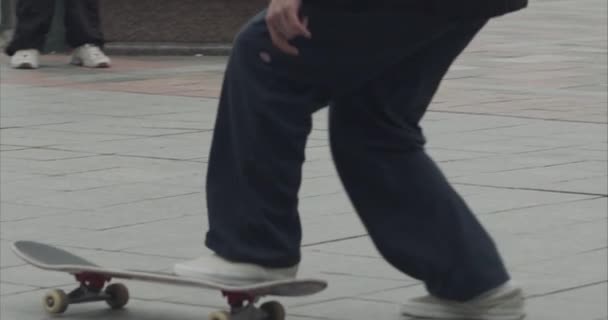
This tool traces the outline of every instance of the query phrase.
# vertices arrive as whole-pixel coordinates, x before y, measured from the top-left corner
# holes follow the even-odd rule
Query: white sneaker
[[[39,58],[40,52],[36,49],[28,49],[24,50],[19,50],[15,52],[11,59],[10,63],[13,68],[20,69],[37,69],[39,66]]]
[[[479,296],[469,301],[463,302],[450,301],[431,296],[415,298],[403,306],[402,313],[407,316],[428,319],[457,320],[519,320],[525,318],[523,293],[521,288],[508,283]]]
[[[75,49],[72,54],[71,60],[71,64],[92,68],[107,68],[111,66],[111,62],[110,58],[105,55],[101,49],[97,46],[89,44],[85,44]]]
[[[209,255],[191,261],[175,264],[174,271],[176,275],[213,281],[231,285],[244,285],[261,282],[292,279],[296,277],[298,266],[277,269],[271,268],[267,268],[252,264],[244,263],[237,263],[226,260],[216,255]]]

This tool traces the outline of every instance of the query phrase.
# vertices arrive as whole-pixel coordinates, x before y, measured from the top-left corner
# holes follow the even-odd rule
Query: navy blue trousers
[[[51,26],[55,11],[55,0],[18,0],[16,9],[17,21],[16,29],[13,38],[4,51],[9,55],[13,55],[16,51],[26,49],[37,49],[42,51],[49,31]],[[71,47],[75,48],[85,44],[94,44],[101,47],[104,45],[104,39],[101,27],[99,12],[99,0],[65,0],[65,13],[64,20],[66,32],[66,41]]]
[[[506,282],[509,278],[493,241],[424,150],[425,141],[419,123],[448,68],[487,21],[454,21],[413,12],[341,12],[309,7],[303,11],[309,18],[312,39],[294,39],[301,54],[296,57],[285,55],[273,47],[264,19],[265,11],[253,18],[238,34],[226,71],[210,155],[207,179],[209,226],[205,244],[221,256],[235,261],[255,263],[269,267],[288,267],[300,262],[301,227],[298,210],[298,193],[301,182],[301,170],[305,157],[305,144],[312,125],[311,114],[329,105],[330,121],[330,144],[335,164],[346,191],[379,251],[388,262],[405,274],[424,281],[430,293],[447,299],[466,300]]]

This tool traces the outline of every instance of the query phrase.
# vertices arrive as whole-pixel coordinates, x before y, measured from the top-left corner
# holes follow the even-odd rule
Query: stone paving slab
[[[208,253],[203,244],[207,223],[204,178],[226,57],[113,57],[115,67],[105,70],[90,70],[67,66],[65,56],[43,56],[43,67],[33,72],[7,69],[7,57],[0,58],[0,318],[11,320],[49,319],[38,306],[41,295],[50,287],[72,288],[71,278],[63,274],[40,271],[23,263],[9,250],[12,240],[29,239],[53,243],[106,265],[168,271],[175,262]],[[450,70],[423,123],[428,140],[428,151],[493,235],[515,280],[525,287],[531,320],[608,320],[607,300],[608,124],[607,3],[603,0],[536,0],[525,12],[492,21]],[[358,218],[343,189],[332,162],[328,142],[328,113],[324,110],[314,114],[314,126],[307,147],[299,205],[304,229],[302,275],[329,279],[329,289],[315,296],[282,300],[290,307],[288,319],[360,320],[367,319],[404,319],[397,314],[402,301],[425,293],[422,283],[402,275],[383,261]],[[223,306],[222,298],[215,292],[129,281],[133,301],[124,312],[110,312],[100,304],[73,306],[62,319],[204,319],[208,312]]]

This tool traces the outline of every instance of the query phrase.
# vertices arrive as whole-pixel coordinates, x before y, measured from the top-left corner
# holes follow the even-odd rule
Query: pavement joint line
[[[536,208],[547,207],[563,204],[572,203],[583,201],[602,199],[606,197],[595,197],[593,198],[576,199],[547,203],[537,204],[525,206],[510,208],[506,209],[498,210],[482,213],[480,214],[487,215],[492,215],[499,214],[516,211],[520,211],[526,209]],[[573,223],[572,225],[577,224]]]
[[[209,129],[191,128],[173,127],[153,127],[143,126],[139,128],[152,129],[160,129],[179,130],[188,130],[198,132],[204,132],[213,131],[213,129]],[[182,133],[175,133],[178,134],[184,134]]]
[[[120,141],[124,140],[141,138],[154,137],[150,135],[133,133],[120,133],[98,132],[80,132],[76,130],[70,130],[52,129],[48,130],[48,131],[64,133],[72,134],[93,135],[116,136],[125,137],[123,138],[118,138],[101,140],[97,140],[93,141],[95,143],[113,141]],[[50,146],[60,145],[62,144],[55,144]],[[129,128],[135,128],[134,126]]]
[[[495,100],[475,102],[475,105],[493,105],[498,103],[519,102],[532,102],[540,100],[536,97],[511,97],[505,98]],[[472,105],[468,103],[459,103],[457,104],[450,104],[449,107],[457,108],[464,107],[468,107]],[[448,99],[443,100],[440,98],[433,103],[440,103],[442,104],[451,102]],[[472,77],[475,78],[477,77]]]
[[[306,149],[321,149],[329,147],[329,144],[323,144],[323,145],[307,146]],[[327,139],[324,139],[324,141],[327,141]]]
[[[309,303],[311,304],[317,304],[331,302],[345,300],[353,297],[351,296],[339,296],[337,297],[330,298],[328,299],[321,300],[314,302]]]
[[[315,218],[324,217],[332,217],[346,215],[350,215],[357,214],[353,211],[351,210],[349,211],[344,211],[328,213],[322,213],[314,217],[310,217],[310,220],[314,220]],[[303,217],[303,220],[308,220],[308,218],[307,217]]]
[[[137,200],[118,203],[110,204],[112,205],[101,206],[100,208],[104,209],[129,204],[142,202],[147,201],[158,200],[162,199],[175,198],[189,195],[200,194],[201,192],[202,191],[197,191],[195,192],[190,192],[172,195],[163,196],[159,197],[145,198]]]
[[[125,154],[115,153],[110,155],[115,156],[122,157],[133,158],[148,159],[153,160],[157,160],[176,161],[183,162],[196,163],[200,163],[199,161],[195,161],[190,159],[187,159],[172,158],[164,157],[147,156],[139,155],[133,155]],[[102,155],[108,155],[110,154],[99,154]]]
[[[43,289],[45,288],[33,287],[28,285],[22,284],[9,283],[2,281],[2,283],[4,283],[12,285],[16,285],[26,287],[32,288],[30,289],[17,291],[17,292],[6,293],[4,294],[0,294],[1,297],[6,297],[23,294],[31,292],[35,292]]]
[[[44,176],[53,177],[64,177],[76,174],[89,173],[94,172],[98,172],[123,168],[119,166],[115,166],[117,167],[100,168],[81,171],[77,171],[65,173],[53,174],[47,174]],[[106,186],[101,186],[104,187]]]
[[[457,87],[452,89],[464,89],[483,90],[487,92],[498,92],[502,93],[504,92],[516,94],[534,94],[536,95],[541,94],[554,97],[568,97],[579,96],[587,98],[589,97],[600,98],[606,98],[606,92],[587,91],[579,90],[565,90],[564,88],[548,89],[538,88],[530,89],[530,87],[522,86],[511,86],[500,84],[487,84],[475,83],[475,84],[460,82]]]
[[[383,280],[399,282],[408,282],[408,278],[406,276],[399,278],[400,279],[375,276],[369,276],[358,274],[351,274],[344,272],[333,272],[323,271],[319,273],[325,275],[339,276],[355,278],[360,279],[366,279]],[[377,260],[382,260],[379,258],[377,258]]]
[[[21,263],[17,265],[13,265],[5,266],[0,269],[5,270],[16,268],[25,267],[29,265],[26,263]],[[3,281],[0,282],[7,282],[3,280]]]
[[[91,156],[100,155],[104,155],[98,153],[85,151],[81,151],[66,149],[55,147],[54,148],[55,144],[51,145],[39,146],[34,146],[28,147],[32,149],[37,149],[53,151],[58,151],[76,153],[83,153],[88,154]]]
[[[604,121],[575,120],[562,119],[554,118],[544,118],[528,116],[511,115],[503,114],[498,114],[478,112],[451,111],[443,110],[432,110],[432,109],[427,112],[432,113],[441,113],[458,114],[469,115],[486,116],[506,118],[511,118],[532,120],[543,121],[559,122],[574,123],[580,123],[602,125],[606,125],[608,122]]]
[[[95,141],[95,143],[106,142],[125,142],[129,141],[149,139],[166,137],[183,135],[197,133],[211,132],[213,130],[201,129],[203,130],[187,131],[176,133],[159,134],[151,135],[129,135],[131,136],[126,135],[122,138],[111,139]]]
[[[14,285],[21,286],[25,286],[33,288],[39,289],[42,288],[38,286],[34,286],[27,284],[26,284],[10,281],[2,280],[0,283],[2,283]],[[5,269],[4,267],[3,269]]]
[[[543,148],[539,149],[516,152],[515,152],[511,154],[518,155],[532,153],[536,153],[540,152],[558,150],[563,149],[567,149],[579,147],[582,145],[578,144],[576,145],[556,146],[555,147]],[[582,162],[587,160],[581,160],[581,162]]]
[[[146,257],[150,257],[172,259],[184,259],[184,257],[170,256],[153,254],[149,254],[137,252],[127,251],[130,249],[115,249],[115,250],[99,248],[84,247],[76,245],[68,245],[60,244],[55,246],[62,248],[82,250],[98,252],[106,253],[121,254],[119,253],[125,254],[141,256]],[[3,269],[18,267],[28,266],[27,262],[17,266],[3,267]],[[1,240],[10,242],[17,241],[4,238]]]
[[[132,119],[145,120],[149,120],[151,119],[146,119],[146,117],[155,116],[161,116],[178,114],[182,112],[179,112],[172,111],[170,112],[163,112],[151,113],[132,115],[119,115],[99,113],[83,112],[78,112],[78,114],[82,115],[97,116],[106,118],[110,118],[115,119],[113,118],[122,119]],[[189,97],[184,97],[178,96],[181,98],[187,98]],[[135,93],[130,93],[133,94]]]
[[[608,194],[598,193],[582,192],[562,190],[556,190],[540,188],[520,187],[499,186],[493,185],[481,184],[458,182],[454,182],[453,185],[462,185],[469,186],[482,187],[498,189],[529,191],[545,192],[552,193],[556,193],[577,195],[592,196],[592,197],[603,198],[608,197]],[[597,198],[585,199],[588,200],[595,199]]]
[[[579,253],[580,254],[590,253],[599,251],[608,250],[608,246],[604,246],[604,247],[597,248],[584,251]]]
[[[186,259],[185,257],[181,256],[173,256],[156,254],[144,253],[133,251],[129,251],[138,248],[136,247],[130,247],[132,248],[127,248],[118,250],[114,250],[96,249],[96,250],[105,252],[110,253],[121,253],[140,256],[147,257],[152,257],[170,259],[178,260],[182,260]],[[80,248],[82,249],[86,249],[91,250],[90,248]]]
[[[46,150],[59,151],[79,153],[86,153],[91,154],[91,157],[98,156],[117,156],[124,157],[139,158],[159,160],[177,161],[188,162],[198,162],[185,159],[172,158],[162,157],[144,156],[136,155],[132,155],[116,153],[109,153],[105,152],[101,153],[94,153],[87,151],[83,151],[53,147],[35,147],[35,149],[42,149]]]
[[[85,211],[86,210],[79,209],[60,207],[50,206],[36,205],[38,204],[23,203],[12,201],[2,201],[0,202],[4,203],[17,206],[22,206],[39,208],[44,209],[53,209],[62,210],[65,212],[72,211],[77,212],[81,211]],[[1,241],[4,238],[0,238]]]
[[[18,126],[4,127],[0,127],[0,130],[12,129],[16,129],[33,128],[46,126],[59,125],[66,124],[75,123],[75,121],[69,121],[67,122],[49,123],[30,125]],[[14,118],[19,116],[14,116],[16,117],[11,117]]]
[[[548,168],[553,167],[566,165],[580,163],[593,162],[593,160],[579,160],[575,161],[571,161],[544,165],[515,168],[502,170],[481,171],[477,173],[481,173],[483,174],[487,173],[497,173],[510,172],[523,170],[534,169]],[[560,182],[571,181],[569,180],[564,180],[566,181],[562,181]]]
[[[0,150],[1,153],[9,152],[14,151],[20,151],[32,149],[29,147],[20,147],[16,149],[6,150]]]
[[[99,186],[85,188],[77,189],[58,189],[55,191],[66,193],[67,193],[96,190],[101,189],[110,188],[119,186],[137,184],[135,183],[111,183],[111,184]]]
[[[82,227],[75,227],[75,229],[91,231],[97,231],[101,232],[105,231],[114,230],[136,226],[139,226],[163,221],[167,221],[186,217],[190,217],[190,215],[178,215],[180,216],[175,216],[171,217],[148,220],[134,223],[118,225],[118,226],[109,227],[98,229]]]
[[[460,162],[474,160],[483,160],[495,158],[504,156],[505,155],[497,154],[488,154],[490,155],[479,156],[475,156],[463,158],[456,159],[440,160],[435,159],[436,162],[445,164],[446,163]],[[457,177],[467,176],[463,174],[464,175],[460,175]],[[449,150],[453,150],[460,151],[456,149],[451,149]],[[434,149],[438,149],[439,148],[434,148]]]
[[[323,304],[329,302],[344,300],[350,298],[346,296],[338,296],[340,297],[335,297],[327,299],[323,299],[321,300],[317,299],[311,300],[307,302],[295,303],[291,305],[290,309],[297,308],[299,308],[314,305]],[[329,318],[318,318],[310,316],[303,315],[299,315],[294,313],[289,313],[291,314],[309,318],[314,319],[331,319]]]
[[[499,129],[515,128],[520,127],[524,127],[528,125],[526,124],[516,124],[514,125],[506,125],[491,127],[487,128],[483,128],[468,130],[456,131],[453,133],[468,133],[472,132],[489,131]]]
[[[394,305],[399,305],[399,303],[391,301],[381,300],[382,299],[367,298],[357,295],[358,296],[346,297],[349,299],[360,301],[372,302],[376,303],[380,303]]]
[[[603,251],[607,249],[607,247],[602,247],[604,248],[596,248],[588,250],[581,251],[573,253],[572,256],[578,256],[583,255],[594,254]],[[586,223],[591,223],[591,221],[590,221]]]
[[[327,255],[335,255],[343,257],[348,257],[363,258],[373,260],[377,260],[382,258],[378,256],[359,254],[343,253],[334,251],[330,251],[321,249],[312,249],[308,251]]]
[[[474,153],[479,154],[473,158],[469,158],[465,160],[469,160],[479,158],[493,157],[505,155],[503,153],[494,151],[486,151],[472,150],[457,148],[448,147],[436,146],[431,146],[426,149],[430,151],[435,150],[458,151],[463,152]]]
[[[151,298],[133,297],[132,299],[137,301],[152,302],[159,302],[169,304],[179,305],[186,306],[202,308],[222,308],[224,307],[219,305],[203,304],[191,303],[187,302],[170,300],[163,300],[172,297],[160,298]],[[207,290],[208,291],[215,291],[213,290]],[[200,289],[202,290],[206,290],[206,289]],[[202,298],[201,301],[203,300]]]
[[[369,292],[358,294],[356,297],[381,293],[410,288],[415,287],[422,286],[424,285],[420,281],[416,281],[416,282],[391,288],[386,288],[375,290]]]
[[[336,191],[325,193],[308,195],[300,197],[300,199],[307,199],[316,198],[324,196],[333,195],[343,194],[345,192],[342,190],[338,190]]]
[[[512,267],[519,272],[524,272],[529,274],[552,275],[548,273],[537,271],[531,271],[524,269],[534,265],[534,264],[538,264],[550,262],[554,262],[555,260],[559,260],[570,257],[591,254],[596,253],[602,250],[592,250],[590,251],[584,251],[574,252],[567,254],[555,255],[541,258],[533,263],[523,262],[512,264]]]
[[[51,214],[43,216],[34,216],[23,218],[0,220],[0,222],[11,223],[21,222],[31,220],[35,220],[43,218],[52,217],[57,217],[68,216],[79,213],[83,213],[82,212],[81,210],[74,210],[72,211],[62,212],[54,214]]]
[[[566,288],[539,294],[534,294],[527,296],[526,295],[526,299],[532,299],[550,296],[555,295],[561,293],[573,291],[586,288],[595,286],[608,283],[608,280],[600,280],[602,281],[597,281],[580,285]]]
[[[556,183],[570,182],[575,181],[586,180],[591,178],[606,177],[606,175],[604,174],[596,174],[592,175],[581,177],[574,178],[562,180],[557,180]],[[594,160],[590,160],[586,162],[591,162]],[[599,162],[598,160],[597,162]]]
[[[93,158],[98,156],[94,154],[90,155],[88,155],[69,157],[65,157],[50,159],[45,159],[25,158],[16,157],[14,158],[10,157],[10,158],[15,159],[26,160],[30,161],[43,162],[51,162],[69,160],[92,158]]]
[[[152,135],[148,135],[143,137],[124,139],[119,139],[119,141],[130,140],[135,140],[145,138],[154,138],[172,136],[186,135],[189,134],[198,133],[213,132],[213,129],[184,129],[182,130],[187,130],[187,131],[175,133],[159,134]],[[111,141],[113,140],[109,140],[107,141]],[[143,128],[145,127],[140,127]]]
[[[367,234],[363,234],[345,237],[328,240],[304,244],[300,247],[305,248],[312,247],[325,244],[340,242],[350,240],[361,238],[364,238],[369,236],[369,234],[365,233]]]

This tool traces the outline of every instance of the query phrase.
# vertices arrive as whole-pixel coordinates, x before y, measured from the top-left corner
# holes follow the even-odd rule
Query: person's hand
[[[289,41],[299,36],[310,38],[311,34],[308,28],[307,18],[300,18],[299,13],[301,4],[301,0],[271,0],[267,12],[266,21],[273,43],[277,48],[286,53],[292,55],[298,55],[299,51],[296,47],[289,43]]]

